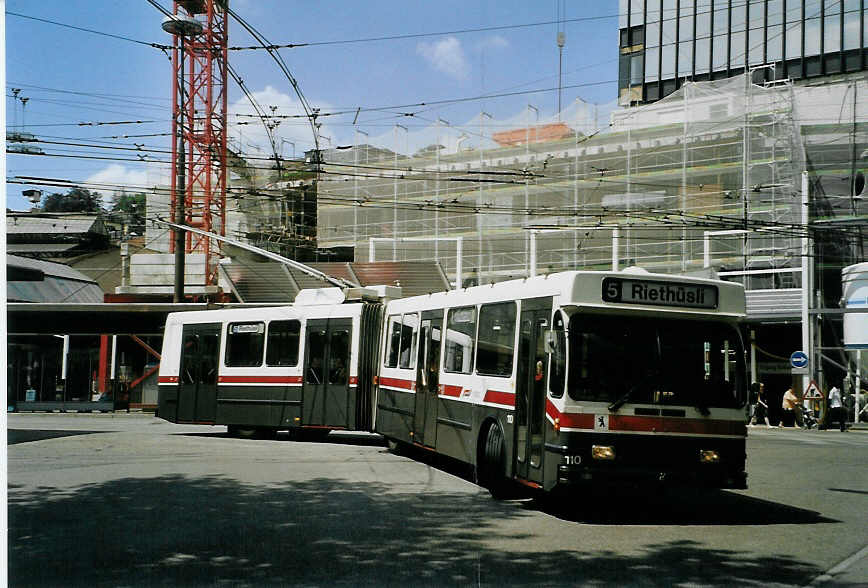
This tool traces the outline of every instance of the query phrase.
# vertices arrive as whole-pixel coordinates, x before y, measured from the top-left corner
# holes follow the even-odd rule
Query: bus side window
[[[553,324],[553,348],[550,363],[551,367],[550,382],[550,391],[552,397],[559,398],[563,396],[564,392],[566,377],[566,336],[564,328],[563,314],[559,311],[555,313]]]
[[[324,370],[323,359],[325,355],[326,343],[326,331],[319,330],[309,332],[308,339],[308,367],[305,374],[305,382],[312,384],[322,384],[324,380]]]
[[[286,321],[272,321],[268,326],[266,354],[266,366],[296,366],[298,362],[300,333],[301,327],[300,320],[288,320]]]
[[[252,367],[262,365],[265,337],[265,325],[261,322],[253,323],[230,323],[227,328],[227,342],[225,364],[230,367]]]
[[[182,350],[182,356],[181,365],[182,367],[180,380],[182,384],[194,384],[198,381],[197,368],[195,364],[195,359],[199,353],[199,336],[193,333],[185,334]]]
[[[202,346],[202,361],[200,365],[200,373],[199,377],[200,383],[207,384],[217,384],[217,370],[220,342],[220,334],[216,332],[210,333],[199,339]]]
[[[348,381],[348,374],[347,369],[350,347],[349,333],[346,331],[337,331],[331,333],[331,337],[329,351],[329,384],[346,384]]]
[[[444,371],[448,372],[470,374],[473,370],[473,362],[474,340],[476,333],[476,307],[464,307],[450,310],[448,314],[446,333]]]
[[[414,367],[415,351],[417,343],[419,324],[418,315],[414,313],[404,315],[402,320],[400,344],[400,360],[399,367],[407,369]]]
[[[401,330],[402,326],[400,321],[401,317],[400,315],[389,316],[388,344],[384,366],[393,368],[398,366],[398,357],[400,348]]]
[[[508,376],[512,374],[515,339],[516,313],[516,305],[514,301],[505,303],[487,304],[481,305],[479,317],[479,332],[477,344],[477,370],[479,374],[502,376]]]

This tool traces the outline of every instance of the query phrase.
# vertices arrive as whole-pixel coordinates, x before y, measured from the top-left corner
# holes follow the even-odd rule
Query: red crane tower
[[[172,156],[171,209],[173,222],[225,236],[227,173],[226,157],[227,149],[227,119],[228,0],[175,0],[174,14],[198,20],[202,25],[202,33],[181,39],[173,34],[173,139]],[[187,232],[184,240],[186,253],[204,253],[206,266],[205,286],[217,283],[217,246],[206,237]],[[177,203],[182,193],[184,197],[184,219],[176,218]],[[179,160],[183,163],[184,190],[179,191]],[[181,161],[178,154],[183,142],[183,148]],[[174,252],[176,247],[173,240],[170,251]]]

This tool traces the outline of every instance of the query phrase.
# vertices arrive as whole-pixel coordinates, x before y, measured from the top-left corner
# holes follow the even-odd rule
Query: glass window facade
[[[676,90],[686,80],[728,77],[742,73],[746,67],[755,68],[773,64],[764,79],[813,77],[845,71],[865,71],[868,67],[866,0],[621,0],[619,18],[621,29],[621,69],[619,94],[631,102],[654,101]]]
[[[861,0],[844,0],[844,5],[843,24],[844,28],[843,35],[843,49],[846,51],[860,48],[860,24]]]

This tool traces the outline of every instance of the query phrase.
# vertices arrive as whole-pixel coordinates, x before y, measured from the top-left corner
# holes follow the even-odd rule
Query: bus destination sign
[[[674,307],[683,307],[709,309],[716,309],[718,305],[718,287],[713,285],[670,282],[659,282],[625,278],[605,277],[602,283],[602,301],[609,302]]]

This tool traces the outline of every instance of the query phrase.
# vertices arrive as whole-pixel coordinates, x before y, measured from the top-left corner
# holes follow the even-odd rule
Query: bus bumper
[[[729,470],[712,466],[687,470],[659,469],[639,467],[613,469],[601,467],[559,464],[557,468],[557,485],[562,487],[577,486],[617,486],[662,485],[683,486],[722,489],[747,489],[747,472],[741,471]]]

